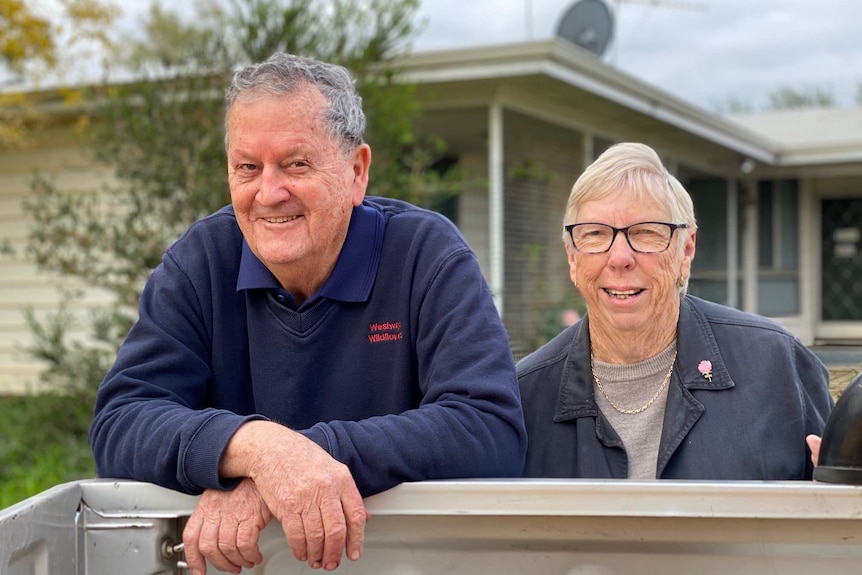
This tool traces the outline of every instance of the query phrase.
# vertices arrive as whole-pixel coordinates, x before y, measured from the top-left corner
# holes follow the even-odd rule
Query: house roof
[[[862,161],[862,106],[845,108],[824,108],[789,110],[783,110],[753,114],[731,116],[730,120],[780,143],[782,148],[779,155],[780,165],[792,165],[853,162]]]
[[[513,78],[541,75],[589,93],[683,130],[763,163],[774,166],[817,165],[862,161],[862,108],[839,108],[765,113],[747,116],[725,117],[686,102],[674,95],[604,63],[592,53],[560,38],[548,40],[413,53],[400,60],[407,79],[418,84],[433,84]]]
[[[819,165],[862,162],[862,107],[779,111],[725,117],[691,104],[668,92],[607,64],[590,52],[568,41],[556,37],[546,40],[410,53],[398,61],[406,80],[422,85],[454,84],[460,82],[519,80],[540,77],[548,83],[579,90],[700,138],[766,165],[777,166]],[[77,111],[80,101],[69,104],[62,87],[29,92],[41,110],[57,115],[68,115]]]

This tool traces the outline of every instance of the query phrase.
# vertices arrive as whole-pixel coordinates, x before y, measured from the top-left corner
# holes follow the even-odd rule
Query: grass
[[[862,363],[858,366],[854,367],[829,367],[830,381],[830,390],[833,397],[837,400],[846,387],[850,384],[853,379],[862,369]]]
[[[95,468],[87,438],[87,432],[91,418],[92,397],[83,395],[41,394],[26,396],[0,397],[0,459],[0,510],[58,484],[79,479],[95,477]],[[836,367],[830,368],[830,389],[836,400],[862,367]]]
[[[65,394],[40,394],[26,396],[0,397],[0,458],[0,510],[60,483],[95,476],[95,468],[87,439],[87,432],[92,415],[91,398]]]

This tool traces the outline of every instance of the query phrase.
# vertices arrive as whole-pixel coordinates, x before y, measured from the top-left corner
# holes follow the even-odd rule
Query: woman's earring
[[[678,287],[682,288],[685,284],[685,277],[684,279],[683,275],[680,275],[678,279]]]

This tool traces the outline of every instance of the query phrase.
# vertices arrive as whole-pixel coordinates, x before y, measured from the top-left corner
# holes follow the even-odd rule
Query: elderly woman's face
[[[679,303],[679,277],[688,277],[695,248],[694,234],[683,228],[674,232],[669,248],[659,253],[639,253],[632,250],[623,233],[617,233],[609,251],[596,254],[581,253],[567,246],[571,277],[586,301],[592,324],[608,329],[633,333],[651,331],[657,321],[675,320]],[[607,198],[582,203],[574,223],[591,222],[602,223],[618,228],[649,221],[676,223],[671,221],[668,208],[649,197],[638,199],[629,189],[621,189]],[[685,234],[688,239],[681,249],[678,243],[678,234]]]

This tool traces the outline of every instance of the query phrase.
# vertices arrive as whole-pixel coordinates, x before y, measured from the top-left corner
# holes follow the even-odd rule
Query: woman
[[[608,148],[576,181],[567,204],[563,236],[573,283],[588,304],[585,317],[517,364],[529,441],[525,477],[724,479],[770,480],[811,479],[813,466],[805,437],[821,434],[833,402],[828,391],[828,372],[821,362],[789,332],[771,320],[685,295],[695,251],[696,225],[691,199],[680,183],[669,174],[654,151],[643,144],[625,143]]]

